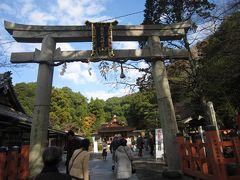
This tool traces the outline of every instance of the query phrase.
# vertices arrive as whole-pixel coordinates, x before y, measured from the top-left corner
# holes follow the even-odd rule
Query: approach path
[[[136,169],[136,174],[133,174],[133,175],[130,180],[169,180],[166,178],[162,177],[162,172],[165,167],[166,167],[162,162],[154,160],[156,159],[150,155],[148,151],[143,151],[143,157],[141,157],[141,158],[137,156],[137,152],[134,152],[134,162]],[[91,153],[89,164],[90,178],[92,180],[116,180],[115,174],[114,173],[111,169],[112,164],[111,153],[109,152],[106,160],[102,160],[102,157],[100,152],[98,153]],[[63,161],[59,168],[60,172],[65,173],[65,166]],[[192,180],[192,178],[184,176],[180,180]]]

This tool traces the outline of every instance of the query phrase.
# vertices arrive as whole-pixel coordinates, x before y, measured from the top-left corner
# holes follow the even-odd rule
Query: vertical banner
[[[155,129],[155,141],[156,149],[155,147],[156,151],[156,159],[161,158],[163,158],[164,153],[163,140],[163,136],[162,129]]]
[[[94,153],[98,153],[98,143],[99,142],[95,141],[95,137],[92,137],[93,141],[93,149]]]

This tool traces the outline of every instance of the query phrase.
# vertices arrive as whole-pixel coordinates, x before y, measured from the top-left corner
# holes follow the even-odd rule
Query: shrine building
[[[133,135],[133,130],[134,132],[135,128],[127,126],[126,123],[122,122],[123,121],[118,120],[116,115],[114,115],[111,121],[107,123],[102,124],[102,125],[98,130],[98,137],[99,135],[101,139],[104,139],[109,142],[110,141],[112,141],[113,137],[117,134],[121,134],[123,138],[124,137],[129,137]]]

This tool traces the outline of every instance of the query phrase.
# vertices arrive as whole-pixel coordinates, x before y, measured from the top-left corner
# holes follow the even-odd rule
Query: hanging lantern
[[[121,71],[120,78],[122,79],[126,77],[123,71],[123,66],[121,62]]]

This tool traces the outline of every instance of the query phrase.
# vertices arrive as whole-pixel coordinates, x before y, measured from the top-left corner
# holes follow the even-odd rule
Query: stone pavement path
[[[136,174],[133,174],[133,175],[130,180],[167,180],[166,178],[162,177],[162,171],[164,167],[165,167],[163,163],[160,162],[155,160],[154,157],[150,156],[148,152],[144,152],[144,156],[140,158],[137,156],[137,152],[134,152],[134,163],[137,170]],[[107,160],[102,160],[102,157],[100,152],[98,153],[91,153],[89,164],[90,178],[92,180],[116,180],[114,172],[113,173],[111,169],[112,163],[111,154],[112,153],[108,152]],[[66,170],[64,163],[66,155],[65,153],[63,156],[63,162],[60,164],[59,171],[65,174]],[[192,180],[192,178],[184,176],[179,180]]]
[[[114,172],[111,170],[112,164],[112,157],[111,153],[108,152],[108,155],[106,160],[102,160],[102,158],[101,153],[92,153],[90,157],[89,165],[90,177],[91,180],[116,180]],[[58,168],[61,173],[66,173],[65,161],[66,159],[66,154],[63,155],[63,160]],[[135,174],[134,174],[130,180],[139,180]]]
[[[112,163],[111,155],[109,152],[106,160],[102,160],[101,157],[102,156],[97,157],[93,157],[89,162],[90,178],[92,180],[116,180],[114,172],[113,173],[111,169]],[[131,179],[132,180],[137,180],[139,179],[135,176],[137,175],[133,175]]]

